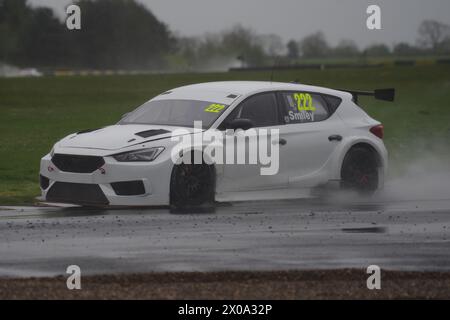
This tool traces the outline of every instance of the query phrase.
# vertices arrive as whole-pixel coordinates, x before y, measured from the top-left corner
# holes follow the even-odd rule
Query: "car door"
[[[285,187],[287,186],[287,177],[279,174],[279,173],[267,175],[262,174],[262,168],[266,168],[270,167],[275,170],[275,166],[279,168],[279,161],[277,153],[272,155],[270,164],[262,164],[258,155],[257,163],[249,163],[249,151],[254,152],[255,142],[261,143],[260,137],[254,137],[260,133],[260,129],[270,130],[274,129],[278,130],[282,121],[281,114],[277,100],[276,92],[267,92],[254,95],[248,98],[235,108],[223,123],[228,123],[235,119],[250,119],[253,123],[255,127],[245,131],[239,130],[230,134],[226,134],[224,139],[227,146],[234,141],[235,147],[235,160],[238,149],[245,149],[246,164],[233,164],[225,163],[223,170],[223,176],[220,185],[221,191],[242,191],[271,189]],[[278,142],[278,136],[269,138],[266,146],[266,150],[272,151],[272,145]],[[247,134],[248,139],[237,139]],[[277,137],[276,142],[270,140]],[[258,152],[260,151],[258,146]]]
[[[334,109],[330,107],[330,100],[326,97],[320,94],[305,92],[279,92],[278,97],[284,111],[284,119],[286,124],[280,127],[280,139],[286,143],[280,152],[280,170],[288,176],[288,181],[289,187],[300,188],[305,188],[315,186],[320,183],[326,182],[330,177],[330,173],[326,166],[332,154],[342,139],[344,132],[344,127],[342,122],[338,116],[333,114]]]

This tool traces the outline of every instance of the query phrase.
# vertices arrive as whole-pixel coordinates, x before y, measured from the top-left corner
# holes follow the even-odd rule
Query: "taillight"
[[[376,136],[381,139],[383,139],[384,135],[384,128],[382,124],[375,126],[370,128],[370,132]]]

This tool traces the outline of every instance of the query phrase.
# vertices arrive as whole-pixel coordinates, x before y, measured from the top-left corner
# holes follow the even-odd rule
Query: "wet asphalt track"
[[[380,201],[351,202],[308,200],[238,203],[218,206],[215,213],[171,214],[168,209],[142,209],[90,210],[79,208],[0,208],[0,276],[50,276],[64,273],[68,265],[80,265],[83,274],[146,272],[155,271],[270,270],[340,268],[348,267],[363,268],[375,263],[382,268],[400,270],[437,270],[450,271],[450,200]]]

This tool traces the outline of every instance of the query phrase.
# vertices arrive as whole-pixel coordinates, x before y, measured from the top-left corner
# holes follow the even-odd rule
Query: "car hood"
[[[177,135],[189,134],[194,132],[194,128],[168,126],[148,125],[133,125],[113,125],[99,129],[82,131],[68,136],[60,141],[58,145],[65,148],[86,148],[108,150],[116,150],[145,142],[167,138],[171,138],[172,134]]]

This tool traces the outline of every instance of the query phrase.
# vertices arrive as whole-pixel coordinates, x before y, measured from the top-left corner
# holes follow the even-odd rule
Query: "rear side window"
[[[279,124],[278,112],[278,108],[275,93],[265,93],[263,94],[258,94],[249,98],[241,103],[232,113],[229,121],[238,118],[248,119],[253,121],[255,127],[275,126]]]
[[[330,113],[330,115],[334,113],[341,103],[342,101],[342,99],[334,96],[328,95],[323,95],[323,97],[326,101],[327,102]]]
[[[328,118],[330,115],[326,102],[321,95],[306,92],[297,92],[281,92],[281,101],[285,110],[285,124],[298,123],[305,123],[322,121]]]

